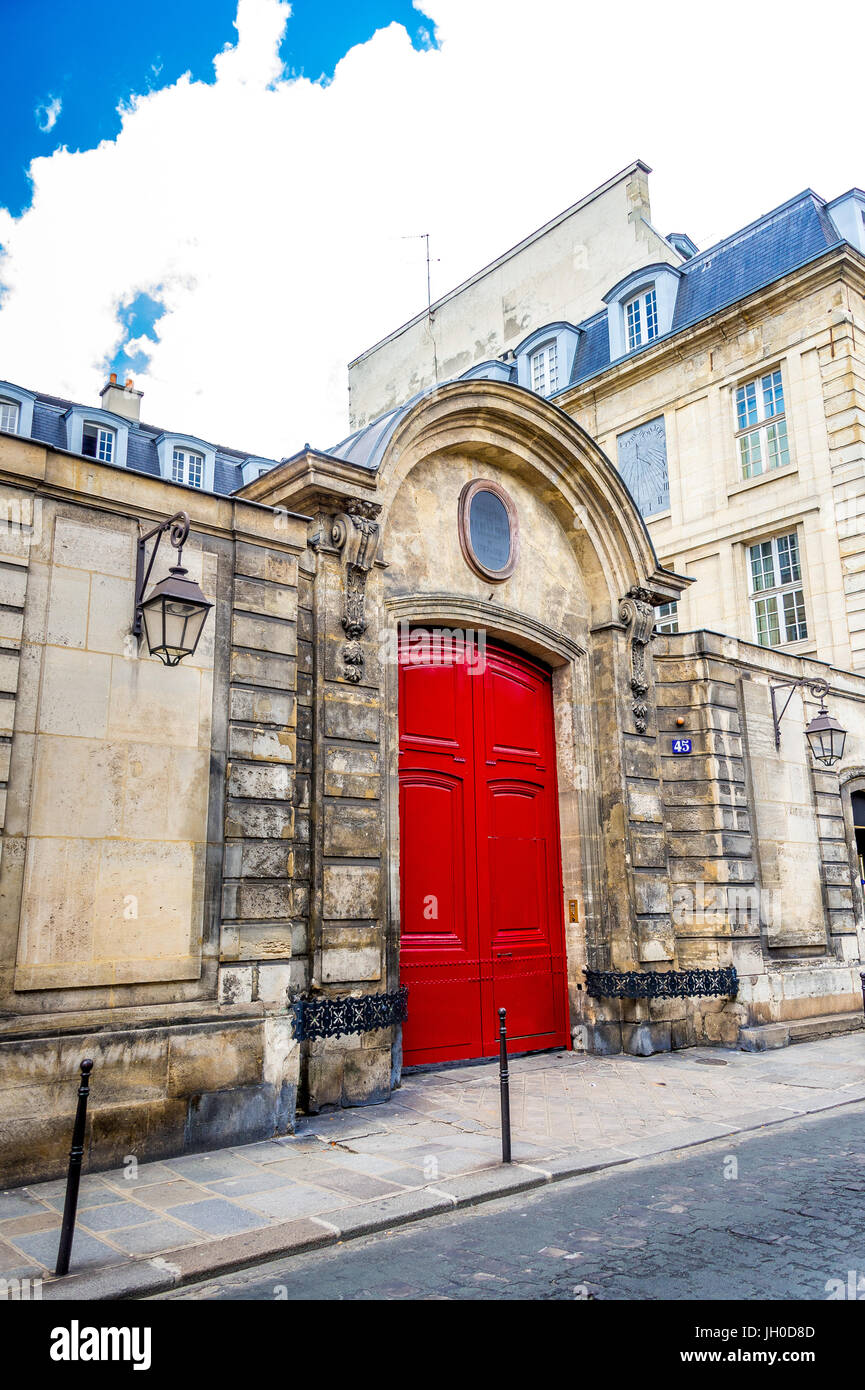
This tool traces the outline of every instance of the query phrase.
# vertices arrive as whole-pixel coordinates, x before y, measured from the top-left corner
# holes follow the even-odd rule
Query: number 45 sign
[[[674,738],[672,741],[672,750],[673,754],[678,755],[690,754],[692,750],[692,742],[690,738]]]

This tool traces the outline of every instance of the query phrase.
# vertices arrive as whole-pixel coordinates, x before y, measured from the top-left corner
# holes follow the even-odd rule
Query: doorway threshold
[[[499,1062],[498,1054],[494,1056],[443,1061],[438,1063],[426,1063],[404,1066],[401,1070],[401,1076],[413,1076],[459,1069],[493,1065],[497,1067]],[[508,1052],[508,1063],[521,1059],[533,1057],[549,1057],[557,1053],[566,1053],[570,1050],[562,1045],[548,1049],[530,1050],[519,1052]]]

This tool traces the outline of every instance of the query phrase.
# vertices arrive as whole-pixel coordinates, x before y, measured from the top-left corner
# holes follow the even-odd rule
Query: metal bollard
[[[55,1275],[62,1276],[68,1273],[76,1216],[82,1164],[90,1074],[94,1065],[92,1059],[83,1059],[80,1065],[81,1079],[78,1091],[78,1101],[70,1153],[62,1226]]]
[[[500,1052],[500,1087],[501,1109],[502,1153],[502,1163],[511,1163],[511,1148],[508,1059],[507,1053],[506,1008],[499,1008],[500,1028],[499,1032]]]

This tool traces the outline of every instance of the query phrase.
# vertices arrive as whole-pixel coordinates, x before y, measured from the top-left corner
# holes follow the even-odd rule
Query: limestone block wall
[[[298,847],[302,874],[309,818],[297,780],[298,642],[298,557],[287,549],[242,540],[234,546],[228,705],[228,734],[219,995],[224,1003],[253,1002],[285,1007],[291,991],[302,991],[306,982],[308,875],[295,878]]]
[[[329,997],[383,993],[398,986],[398,979],[387,980],[384,923],[384,860],[381,759],[381,670],[379,656],[380,606],[377,570],[353,571],[333,536],[338,502],[318,516],[308,581],[310,631],[311,847],[313,886],[310,907],[310,987],[315,995]],[[315,1038],[303,1044],[302,1105],[312,1113],[328,1106],[370,1103],[386,1099],[391,1087],[393,1027],[332,1038]],[[344,516],[343,526],[353,533],[356,522]],[[367,625],[356,634],[352,622]]]
[[[208,626],[194,655],[174,672],[180,679],[167,683],[163,663],[140,652],[128,636],[133,604],[135,537],[127,519],[86,516],[79,508],[41,502],[41,534],[31,545],[22,640],[27,650],[26,676],[19,686],[15,727],[15,823],[7,828],[19,841],[23,857],[20,882],[13,885],[11,870],[4,878],[10,898],[20,891],[15,991],[149,984],[161,981],[200,980],[213,698],[213,625]],[[188,568],[206,590],[214,588],[216,559],[189,545]]]
[[[751,543],[796,530],[802,562],[808,636],[792,646],[793,652],[859,670],[865,634],[865,523],[865,453],[863,449],[863,308],[861,259],[852,252],[831,252],[818,263],[787,277],[763,292],[620,363],[558,398],[616,462],[619,435],[649,420],[664,419],[670,507],[646,519],[662,563],[695,580],[679,602],[679,631],[707,629],[754,641],[747,549]],[[736,388],[745,381],[778,368],[782,373],[789,446],[788,464],[748,479],[743,478],[737,445]]]
[[[600,948],[588,948],[588,967],[621,971],[662,969],[675,961],[668,840],[665,829],[656,686],[648,640],[635,667],[633,617],[630,626],[621,621],[593,630],[593,685],[605,891]],[[590,1052],[642,1054],[671,1049],[671,1013],[646,1000],[591,1000],[587,1039]],[[637,670],[645,677],[645,693],[635,692],[631,686]]]
[[[699,1000],[688,1006],[682,1034],[698,1041],[736,1042],[755,1026],[854,1011],[862,1007],[856,967],[860,953],[861,909],[854,900],[838,771],[815,766],[807,747],[803,728],[817,707],[795,693],[783,720],[781,749],[775,750],[769,683],[810,673],[854,690],[859,678],[703,631],[655,638],[659,721],[664,737],[690,736],[694,752],[677,757],[662,749],[664,809],[667,826],[677,964],[681,966],[735,966],[741,980],[738,1001]],[[854,703],[832,694],[833,713],[864,728],[858,692]]]
[[[80,1059],[89,1054],[95,1061],[85,1161],[89,1169],[285,1132],[293,1123],[300,1062],[288,1000],[305,983],[307,888],[303,815],[295,816],[297,557],[305,550],[307,519],[247,503],[213,496],[4,436],[0,444],[0,810],[5,813],[0,866],[0,1183],[59,1175],[66,1163]],[[147,526],[188,508],[193,523],[183,562],[215,603],[195,655],[168,669],[130,638],[139,521]],[[154,571],[160,578],[174,557],[164,541]]]
[[[865,355],[862,345],[865,328],[865,299],[852,286],[839,286],[828,316],[830,321],[817,351],[828,451],[832,493],[830,515],[837,528],[843,578],[843,595],[846,606],[852,670],[865,670]]]

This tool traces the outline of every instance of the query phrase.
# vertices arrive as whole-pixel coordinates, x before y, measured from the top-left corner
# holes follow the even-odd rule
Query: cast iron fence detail
[[[75,1225],[83,1155],[90,1076],[93,1066],[92,1059],[85,1059],[81,1062],[77,1107],[70,1152],[64,1207],[55,1276],[65,1276],[68,1271]]]
[[[735,998],[738,992],[738,976],[734,966],[719,969],[696,969],[677,971],[600,971],[586,970],[587,994],[594,998],[680,998],[698,996],[728,996]]]
[[[404,985],[393,992],[356,996],[319,996],[299,998],[291,1007],[295,1037],[301,1041],[368,1032],[406,1021],[408,1008],[408,987]]]

